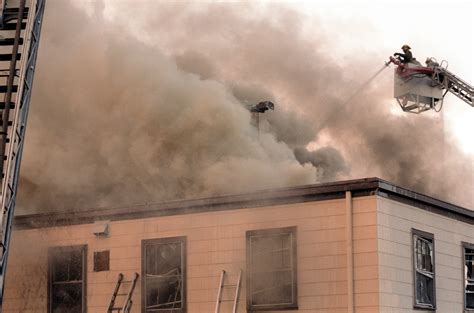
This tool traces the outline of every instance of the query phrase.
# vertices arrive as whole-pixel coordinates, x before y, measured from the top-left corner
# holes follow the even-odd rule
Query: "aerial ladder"
[[[440,111],[442,107],[445,95],[449,92],[453,94],[474,108],[473,99],[474,87],[451,72],[447,70],[447,61],[442,61],[440,65],[434,58],[427,59],[426,66],[422,66],[419,62],[411,62],[404,64],[398,59],[390,56],[390,60],[385,65],[387,66],[392,63],[398,66],[395,70],[394,89],[394,96],[403,111],[413,113],[419,113],[431,110]]]
[[[45,5],[45,0],[0,0],[0,102],[0,142],[0,175],[1,179],[0,202],[1,207],[0,222],[1,227],[0,234],[0,312],[2,307],[5,277],[7,266],[7,261],[18,183],[20,166],[33,81],[39,44],[42,21]]]

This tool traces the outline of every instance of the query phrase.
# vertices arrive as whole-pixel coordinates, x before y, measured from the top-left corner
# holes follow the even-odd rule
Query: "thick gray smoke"
[[[63,3],[51,2],[45,17],[40,59],[36,77],[25,157],[22,172],[20,207],[32,210],[45,210],[117,205],[210,195],[229,192],[243,192],[254,189],[310,183],[315,182],[316,170],[311,166],[298,164],[291,148],[267,132],[259,134],[250,122],[251,115],[227,87],[218,81],[202,80],[196,75],[180,70],[172,60],[156,48],[145,45],[109,25],[96,16],[90,19]]]
[[[318,173],[318,181],[325,182],[332,181],[336,181],[342,177],[346,177],[350,173],[349,169],[345,163],[344,160],[339,151],[332,147],[324,147],[314,151],[309,151],[304,148],[296,148],[294,152],[297,159],[301,164],[309,163],[316,167],[320,168],[320,171]]]
[[[367,69],[377,69],[385,56],[368,55],[367,60],[357,60],[362,70],[344,71],[331,57],[325,38],[328,34],[314,34],[310,40],[303,34],[298,13],[285,8],[275,8],[266,17],[254,6],[225,4],[193,5],[164,3],[114,4],[118,10],[112,23],[105,18],[103,7],[99,5],[90,16],[64,2],[49,0],[45,17],[21,178],[19,206],[24,212],[120,205],[239,192],[272,187],[296,185],[349,178],[378,176],[398,184],[471,207],[471,161],[443,136],[442,125],[425,116],[393,116],[386,104],[391,94],[390,79],[385,79],[346,106],[339,106],[367,75]],[[245,105],[268,99],[276,103],[276,110],[262,115],[259,134],[251,122],[252,117]],[[321,129],[331,136],[331,144],[309,152],[305,146],[319,138]],[[137,37],[130,35],[129,29],[136,29]]]

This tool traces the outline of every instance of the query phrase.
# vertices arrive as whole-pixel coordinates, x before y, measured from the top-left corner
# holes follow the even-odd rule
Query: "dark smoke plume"
[[[122,205],[221,194],[350,178],[377,176],[413,189],[472,208],[472,162],[444,135],[442,122],[429,116],[396,116],[390,113],[391,75],[384,76],[347,105],[339,107],[367,76],[367,71],[379,69],[386,55],[367,55],[367,59],[353,60],[358,65],[349,71],[333,60],[326,38],[332,34],[315,33],[309,37],[303,33],[300,14],[285,7],[260,8],[249,4],[113,3],[97,6],[90,16],[63,1],[49,0],[44,24],[21,178],[19,208],[25,212]],[[260,136],[251,123],[251,115],[245,108],[246,104],[269,99],[276,104],[276,110],[262,115]],[[319,140],[323,131],[331,142],[308,151],[308,145]],[[109,4],[115,9],[113,21],[107,18],[106,9]]]
[[[297,160],[302,164],[309,163],[316,167],[321,169],[318,173],[318,181],[325,182],[332,181],[336,181],[342,177],[347,177],[350,171],[345,163],[343,158],[339,151],[332,147],[323,147],[313,151],[309,151],[304,148],[296,148],[294,151]]]

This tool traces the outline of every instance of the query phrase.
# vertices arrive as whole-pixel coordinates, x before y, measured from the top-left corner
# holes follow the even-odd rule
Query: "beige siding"
[[[88,313],[104,313],[118,274],[122,272],[129,278],[134,271],[141,273],[141,240],[148,239],[181,236],[187,236],[187,301],[189,313],[210,313],[214,309],[220,272],[224,268],[234,280],[240,268],[245,270],[246,252],[246,230],[252,230],[292,226],[297,226],[298,303],[300,312],[340,313],[347,312],[347,268],[345,218],[346,211],[344,199],[266,207],[121,221],[111,222],[109,238],[96,238],[92,233],[92,224],[18,231],[14,232],[6,287],[4,312],[46,312],[47,261],[47,247],[86,244],[88,248],[87,289]],[[354,254],[355,300],[356,312],[377,312],[379,279],[377,271],[377,222],[375,197],[354,198]],[[93,251],[110,250],[110,272],[93,272]],[[139,283],[134,298],[133,313],[141,312],[141,287]],[[245,279],[240,299],[239,312],[246,312]]]
[[[377,222],[378,226],[378,238],[380,274],[380,312],[421,312],[413,309],[413,277],[411,229],[413,228],[434,234],[435,248],[436,292],[437,306],[437,312],[463,312],[463,278],[461,241],[474,242],[474,226],[447,217],[383,198],[379,197]]]
[[[355,198],[353,202],[353,229],[354,251],[354,281],[355,303],[355,312],[360,313],[365,313],[378,312],[378,271],[377,248],[377,228],[376,201],[372,198]]]

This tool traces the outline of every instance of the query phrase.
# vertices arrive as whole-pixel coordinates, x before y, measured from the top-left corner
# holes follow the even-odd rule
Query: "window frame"
[[[435,245],[435,241],[434,234],[416,229],[412,228],[411,233],[412,260],[413,280],[413,308],[416,309],[436,311],[437,307],[436,286],[436,278]],[[432,247],[432,262],[433,284],[433,305],[429,304],[417,303],[417,284],[416,286],[417,277],[416,279],[417,272],[416,261],[417,263],[416,254],[415,238],[418,237],[427,241],[431,241]]]
[[[47,312],[50,313],[52,312],[52,291],[53,283],[52,278],[53,272],[52,268],[53,262],[54,251],[61,250],[80,250],[82,254],[82,313],[86,313],[87,311],[87,257],[87,245],[72,245],[70,246],[57,246],[48,248],[48,273],[47,296]]]
[[[463,300],[463,308],[464,312],[468,313],[470,312],[474,312],[474,308],[467,308],[466,290],[465,281],[467,277],[466,276],[465,270],[466,256],[466,249],[470,249],[474,250],[474,243],[462,242],[462,257],[463,255],[462,262],[462,280]]]
[[[141,282],[141,312],[146,313],[146,260],[146,247],[149,245],[164,244],[175,243],[179,242],[182,246],[182,250],[183,252],[181,257],[182,261],[182,286],[183,290],[182,295],[182,304],[183,304],[181,309],[163,309],[162,312],[166,312],[187,313],[187,285],[186,281],[187,273],[187,236],[178,236],[176,237],[170,237],[149,239],[145,239],[141,241],[141,259],[142,257],[141,273],[142,277]]]
[[[297,226],[292,226],[290,227],[263,229],[246,231],[246,267],[247,269],[246,274],[247,312],[259,311],[280,310],[298,310],[298,291],[297,276],[298,272],[297,267]],[[251,246],[251,237],[257,236],[274,235],[278,235],[281,234],[291,234],[291,250],[293,279],[292,284],[292,292],[294,296],[293,303],[287,304],[280,304],[262,305],[256,306],[251,303],[250,277],[251,273],[251,266],[250,264],[252,255]]]

